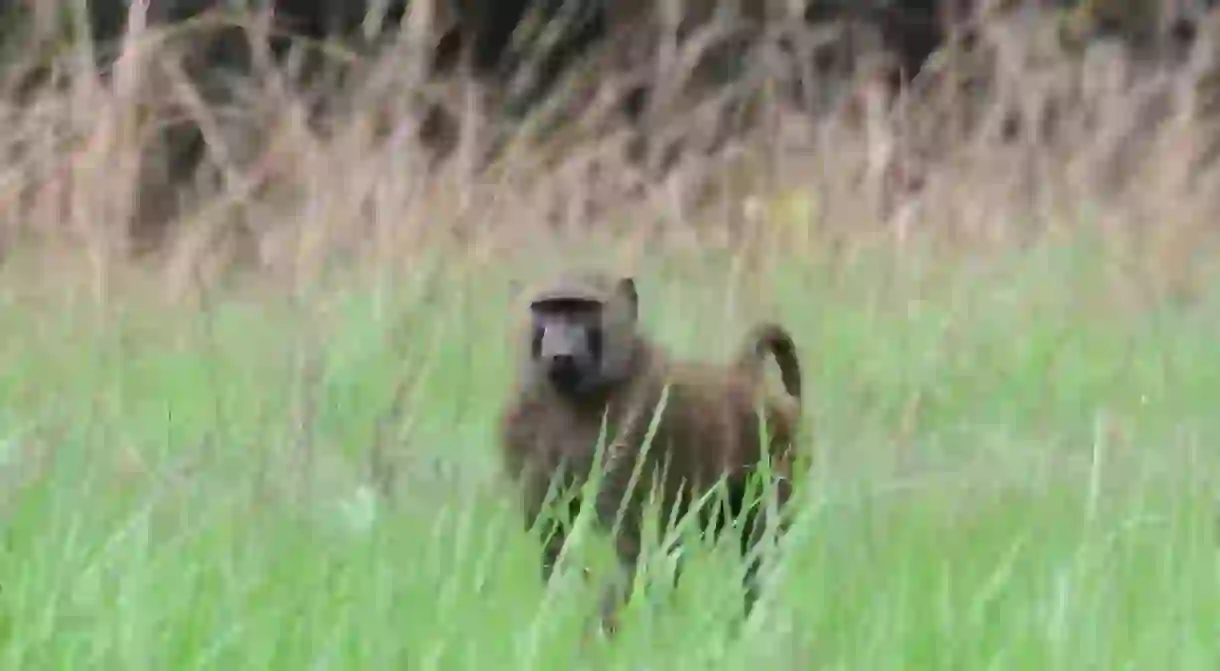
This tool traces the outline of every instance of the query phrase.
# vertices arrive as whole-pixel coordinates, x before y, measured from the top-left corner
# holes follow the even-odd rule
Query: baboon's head
[[[530,363],[539,378],[563,396],[577,398],[602,391],[628,374],[638,312],[638,297],[633,279],[627,277],[615,279],[599,274],[562,277],[536,293],[530,303],[531,318]]]

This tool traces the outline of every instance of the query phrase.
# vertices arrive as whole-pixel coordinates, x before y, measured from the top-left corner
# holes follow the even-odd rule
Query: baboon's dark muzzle
[[[556,355],[549,358],[547,370],[548,380],[558,390],[565,393],[572,393],[578,391],[581,385],[583,376],[579,362],[576,357],[569,355]]]

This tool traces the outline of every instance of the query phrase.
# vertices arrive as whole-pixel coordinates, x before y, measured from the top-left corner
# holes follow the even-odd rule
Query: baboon
[[[593,505],[597,525],[607,531],[618,526],[614,545],[626,579],[634,576],[641,545],[644,509],[651,491],[658,493],[662,518],[677,520],[724,476],[729,514],[743,522],[741,550],[745,556],[762,539],[768,517],[766,504],[746,502],[748,478],[767,454],[777,481],[773,483],[780,509],[791,496],[791,447],[801,416],[801,372],[793,341],[784,328],[770,322],[754,326],[732,364],[673,360],[638,330],[638,296],[633,278],[586,273],[561,278],[531,296],[527,352],[518,386],[501,416],[500,439],[508,474],[521,486],[526,526],[535,527],[553,482],[572,498],[567,511],[574,517],[580,503],[579,488],[593,472],[604,419],[606,445],[600,464],[602,478]],[[545,538],[541,561],[543,580],[550,578],[566,537],[559,522],[540,526]],[[767,395],[764,386],[765,359],[770,352],[778,362],[786,395]],[[757,598],[758,558],[750,558],[745,575],[745,612],[748,616]],[[602,623],[612,630],[621,594],[610,588],[603,597]],[[721,530],[720,506],[699,508],[697,519],[714,533]],[[760,401],[769,441],[764,451],[758,410]],[[663,402],[651,443],[645,445],[658,404]],[[787,522],[776,520],[781,534]]]

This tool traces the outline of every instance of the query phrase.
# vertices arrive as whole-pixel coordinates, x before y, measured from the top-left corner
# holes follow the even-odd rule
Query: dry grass
[[[89,58],[84,46],[57,60],[55,83],[4,103],[0,150],[5,157],[0,219],[10,243],[33,238],[86,252],[99,287],[119,262],[137,220],[171,213],[151,146],[167,120],[184,115],[203,129],[217,178],[190,191],[173,224],[174,239],[163,259],[171,294],[238,262],[276,276],[306,278],[340,259],[392,263],[441,247],[471,250],[477,260],[508,250],[611,240],[628,257],[644,248],[777,252],[799,257],[846,245],[906,245],[913,236],[955,247],[1029,242],[1066,229],[1100,229],[1119,249],[1138,249],[1136,264],[1158,284],[1189,293],[1193,255],[1209,241],[1220,179],[1208,153],[1215,140],[1214,120],[1198,112],[1213,49],[1205,34],[1193,64],[1167,72],[1145,67],[1104,43],[1078,58],[1046,43],[1045,28],[1020,17],[994,20],[982,34],[983,55],[940,55],[901,98],[892,101],[862,74],[856,94],[825,115],[802,114],[795,100],[778,92],[784,83],[765,43],[753,53],[764,65],[747,71],[744,89],[759,122],[713,156],[690,151],[664,174],[627,160],[622,126],[577,115],[569,128],[514,142],[488,167],[478,160],[490,125],[470,86],[422,82],[405,43],[374,57],[331,49],[360,73],[337,114],[325,124],[314,123],[310,99],[264,59],[223,106],[212,104],[184,73],[179,55],[198,24],[168,32],[143,28],[134,14],[126,45],[106,79],[79,68]],[[453,159],[437,165],[417,139],[421,100],[445,103],[464,129]],[[719,99],[713,94],[701,106],[681,105],[651,122],[650,133],[703,133]],[[612,86],[615,79],[586,72],[577,77],[576,95],[597,107],[596,86]],[[657,78],[684,76],[681,58]],[[830,84],[805,80],[806,91]]]

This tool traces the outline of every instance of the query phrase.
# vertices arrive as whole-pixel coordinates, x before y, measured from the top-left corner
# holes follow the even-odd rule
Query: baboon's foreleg
[[[532,476],[526,479],[523,495],[524,522],[527,532],[532,530],[540,535],[542,544],[540,562],[541,578],[548,583],[558,562],[567,537],[567,527],[575,517],[579,507],[579,499],[575,497],[565,505],[557,496],[551,514],[545,514],[550,479],[539,476]],[[568,512],[568,519],[559,519],[558,514],[564,511]]]
[[[617,610],[628,596],[637,571],[642,541],[642,514],[644,501],[639,484],[632,486],[631,477],[635,462],[621,454],[611,453],[607,468],[597,494],[595,509],[599,526],[614,533],[614,545],[619,565],[619,576],[603,593],[601,611],[603,626],[612,631],[617,628]],[[620,506],[624,509],[620,520],[619,513]]]

